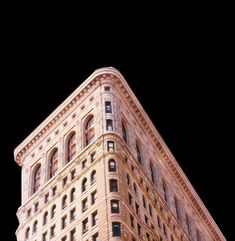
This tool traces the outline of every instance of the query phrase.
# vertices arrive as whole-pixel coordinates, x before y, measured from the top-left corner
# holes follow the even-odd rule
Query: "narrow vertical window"
[[[149,205],[149,213],[151,217],[153,216],[152,212],[152,208],[150,204]]]
[[[46,211],[43,216],[43,226],[47,223],[48,217],[48,212]]]
[[[92,236],[92,241],[99,241],[99,239],[98,232],[96,233]]]
[[[137,230],[139,237],[141,234],[141,226],[138,222],[137,226]]]
[[[52,239],[55,235],[55,225],[53,225],[50,229],[50,236]]]
[[[70,241],[75,241],[75,229],[74,229],[70,231]]]
[[[149,166],[150,170],[151,181],[155,184],[155,180],[154,169],[152,164],[151,162]]]
[[[95,136],[94,123],[94,116],[92,115],[88,120],[85,126],[85,144],[86,146],[92,142],[93,142]]]
[[[108,141],[107,144],[107,150],[110,151],[115,151],[114,142],[115,141]]]
[[[92,213],[91,217],[92,215],[92,226],[94,226],[98,224],[98,213],[96,210],[94,213]]]
[[[42,241],[47,241],[47,232],[46,232],[42,234]]]
[[[138,143],[136,141],[136,149],[137,155],[137,159],[140,164],[142,163],[142,160],[140,148]]]
[[[116,161],[114,159],[110,159],[108,162],[109,168],[109,172],[116,172]]]
[[[62,202],[62,209],[64,209],[67,205],[67,195],[65,195],[64,197],[63,195]]]
[[[128,193],[128,201],[131,206],[133,205],[133,199],[130,193]]]
[[[85,212],[88,208],[88,200],[86,197],[83,201],[82,199],[82,212]]]
[[[110,101],[105,101],[105,112],[108,113],[112,113],[112,106]]]
[[[113,131],[113,123],[112,119],[107,119],[106,122],[106,130],[109,131]]]
[[[30,227],[27,227],[27,228],[25,232],[25,240],[28,240],[29,239]]]
[[[88,231],[88,218],[86,218],[86,219],[82,221],[82,232],[85,233]]]
[[[144,208],[146,208],[146,200],[144,196],[142,196],[143,204]]]
[[[91,193],[91,205],[95,204],[97,197],[97,191],[95,191]]]
[[[115,179],[111,179],[109,180],[110,192],[118,192],[118,187],[117,180]]]
[[[167,237],[167,232],[165,224],[163,222],[163,232],[166,237]]]
[[[67,143],[67,162],[69,162],[75,157],[76,151],[76,135],[74,131],[70,136]]]
[[[177,219],[180,220],[180,214],[179,203],[176,197],[174,197],[175,208]]]
[[[84,178],[82,182],[82,192],[85,192],[87,188],[87,178]]]
[[[134,191],[137,196],[138,192],[135,182],[133,185]]]
[[[38,228],[38,221],[36,220],[33,225],[33,233],[36,233]]]
[[[58,169],[58,149],[56,148],[53,152],[53,153],[50,158],[49,165],[49,178],[52,178],[56,173]]]
[[[41,166],[40,164],[35,168],[33,176],[33,193],[37,192],[38,191],[41,184]]]
[[[121,237],[121,226],[120,222],[112,222],[112,233],[113,235],[111,236],[116,237]]]
[[[72,188],[70,192],[70,202],[73,202],[75,198],[75,188]]]
[[[70,212],[70,222],[74,221],[75,219],[75,208],[73,208]]]
[[[131,187],[131,183],[129,175],[127,173],[127,183],[129,187]]]
[[[55,216],[56,209],[56,205],[53,205],[51,209],[51,218],[52,220]]]
[[[131,227],[134,228],[134,218],[130,213],[130,219]]]
[[[166,192],[168,192],[167,187],[167,186],[164,180],[162,180],[162,185],[164,198],[167,203],[168,203],[168,193]]]
[[[122,123],[122,137],[126,144],[127,144],[127,133],[126,128],[123,122]]]
[[[111,200],[111,213],[119,213],[119,201],[117,200]]]
[[[93,170],[90,177],[90,183],[91,185],[95,183],[96,181],[96,172],[97,171]]]
[[[66,214],[63,218],[62,216],[61,225],[61,229],[64,229],[67,225],[67,218]]]
[[[192,234],[191,225],[191,221],[188,215],[186,213],[186,223],[187,231],[190,237],[192,238]]]

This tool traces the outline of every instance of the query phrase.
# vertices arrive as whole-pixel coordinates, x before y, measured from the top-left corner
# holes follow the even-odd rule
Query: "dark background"
[[[18,225],[15,214],[20,204],[20,167],[14,162],[13,153],[14,149],[25,138],[68,96],[97,68],[111,66],[117,68],[123,75],[170,149],[226,238],[232,240],[232,228],[228,221],[234,209],[231,196],[234,192],[231,175],[234,158],[233,152],[234,120],[232,116],[234,111],[234,93],[231,82],[231,66],[227,31],[221,26],[220,21],[204,19],[199,23],[197,14],[181,21],[181,17],[168,21],[167,17],[158,22],[151,20],[151,13],[146,24],[141,18],[137,21],[121,22],[107,26],[108,18],[102,22],[84,25],[80,24],[73,28],[61,21],[45,23],[40,22],[42,17],[30,24],[31,20],[16,22],[6,31],[2,69],[4,74],[1,82],[2,126],[2,152],[1,159],[4,164],[2,171],[8,176],[2,180],[3,188],[2,205],[6,206],[7,213],[4,217],[4,232],[10,240],[15,240],[14,233]]]

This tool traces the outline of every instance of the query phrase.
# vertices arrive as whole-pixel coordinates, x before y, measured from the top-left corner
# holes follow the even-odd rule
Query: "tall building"
[[[14,150],[15,161],[22,167],[22,203],[17,212],[19,224],[16,234],[18,241],[45,241],[49,240],[62,241],[72,241],[76,240],[93,241],[123,240],[128,241],[159,241],[163,240],[174,241],[205,241],[226,240],[177,162],[119,71],[113,68],[102,68],[97,70],[80,86]]]

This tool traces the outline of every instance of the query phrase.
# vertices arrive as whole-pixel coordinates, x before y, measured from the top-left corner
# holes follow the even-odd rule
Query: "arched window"
[[[95,134],[94,127],[94,116],[92,115],[87,121],[87,122],[85,126],[85,144],[86,146],[91,143],[94,139]]]
[[[138,143],[136,141],[136,147],[137,155],[137,159],[140,164],[142,163],[141,153],[140,148]]]
[[[33,233],[36,233],[38,228],[38,221],[36,220],[33,224]]]
[[[82,192],[86,191],[87,187],[87,178],[84,178],[82,182]]]
[[[114,159],[110,159],[108,163],[109,167],[109,172],[116,172],[116,161]]]
[[[91,174],[90,179],[91,185],[96,182],[96,172],[94,169]]]
[[[56,205],[53,205],[51,209],[51,218],[52,220],[55,216],[56,209]]]
[[[58,149],[56,148],[53,152],[53,153],[50,158],[49,165],[49,178],[52,178],[56,173],[58,169]]]
[[[64,197],[63,195],[62,202],[62,209],[64,209],[67,205],[67,195],[65,195]]]
[[[41,183],[41,165],[39,164],[35,169],[33,175],[33,193],[34,193],[38,191]]]
[[[155,180],[154,169],[152,164],[151,161],[149,166],[150,170],[151,181],[155,184]]]
[[[67,162],[69,162],[75,157],[76,151],[76,136],[75,132],[73,132],[68,139],[67,144]]]
[[[72,202],[75,198],[75,188],[72,188],[70,192],[70,202]]]
[[[30,227],[27,227],[27,228],[25,232],[25,240],[28,240],[29,239]]]
[[[48,212],[46,211],[43,216],[43,224],[44,226],[47,222],[48,218]]]
[[[123,139],[127,145],[127,133],[126,128],[124,123],[122,121],[122,135]]]

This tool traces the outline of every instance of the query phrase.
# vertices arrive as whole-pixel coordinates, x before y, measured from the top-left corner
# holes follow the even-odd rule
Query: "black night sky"
[[[20,167],[14,162],[13,155],[14,148],[29,134],[74,90],[97,68],[111,66],[117,68],[123,75],[168,146],[216,222],[228,240],[232,240],[232,230],[228,220],[231,213],[232,200],[230,196],[233,191],[230,173],[234,159],[233,150],[234,122],[232,117],[234,110],[234,94],[229,73],[230,65],[226,59],[226,49],[222,48],[213,28],[209,30],[205,27],[200,29],[195,23],[190,28],[186,26],[171,25],[165,31],[153,28],[149,33],[145,28],[140,26],[135,30],[128,25],[125,30],[130,30],[127,37],[123,29],[116,26],[113,32],[103,28],[101,33],[75,35],[65,28],[66,38],[62,40],[59,27],[54,27],[51,31],[40,28],[40,22],[29,33],[27,26],[23,29],[16,25],[12,30],[16,39],[12,38],[7,39],[6,51],[3,68],[6,73],[2,79],[2,99],[3,127],[2,146],[3,154],[1,158],[4,165],[3,172],[7,174],[7,179],[2,183],[4,187],[3,203],[8,206],[8,213],[6,217],[6,224],[7,240],[15,240],[14,233],[18,223],[15,214],[20,204]]]

